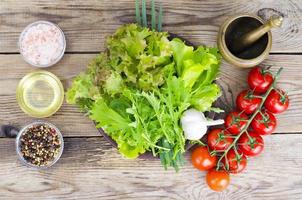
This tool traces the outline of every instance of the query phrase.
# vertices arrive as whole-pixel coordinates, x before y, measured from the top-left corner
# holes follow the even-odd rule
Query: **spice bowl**
[[[64,146],[64,142],[62,134],[56,126],[50,123],[42,121],[36,121],[22,128],[19,132],[16,138],[16,148],[17,154],[21,162],[27,166],[36,169],[46,169],[50,167],[56,163],[60,158],[63,152]]]
[[[51,22],[47,21],[37,21],[32,23],[25,27],[25,28],[22,32],[19,37],[18,45],[20,53],[22,56],[23,60],[34,67],[43,68],[49,67],[54,65],[61,60],[65,52],[66,46],[66,41],[64,33],[61,28],[57,25]]]

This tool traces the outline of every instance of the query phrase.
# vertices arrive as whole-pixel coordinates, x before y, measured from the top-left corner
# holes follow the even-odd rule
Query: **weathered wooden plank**
[[[34,21],[39,20],[48,20],[57,23],[65,32],[67,39],[67,51],[72,52],[86,51],[93,52],[103,50],[106,36],[114,32],[116,28],[123,24],[135,21],[134,4],[134,0],[120,0],[116,1],[106,0],[102,1],[88,0],[66,0],[48,1],[34,0],[30,1],[24,0],[17,1],[5,0],[0,1],[0,13],[1,17],[0,30],[0,52],[18,52],[17,45],[18,36],[25,26]],[[188,0],[159,0],[157,2],[163,4],[164,14],[164,30],[177,34],[196,44],[200,44],[215,45],[217,32],[219,27],[228,16],[241,13],[247,13],[258,14],[266,17],[274,13],[279,13],[285,16],[284,25],[280,30],[274,30],[273,52],[302,52],[301,28],[302,12],[302,1],[289,0],[283,1],[269,0],[265,1],[259,0],[244,0],[240,1],[236,0],[227,1],[221,0],[208,0],[204,1]]]
[[[115,149],[111,149],[108,143],[101,138],[66,138],[65,150],[61,159],[57,164],[48,170],[43,171],[31,170],[21,164],[17,159],[14,149],[14,139],[0,139],[1,160],[0,165],[0,191],[2,199],[58,199],[128,199],[132,198],[141,199],[226,199],[234,200],[245,199],[263,199],[272,200],[301,199],[302,167],[301,147],[302,143],[302,135],[274,135],[265,138],[265,151],[260,157],[249,159],[247,170],[241,174],[231,176],[231,184],[227,190],[221,193],[214,193],[207,188],[204,178],[205,174],[192,168],[189,159],[189,152],[187,156],[187,162],[185,166],[179,173],[175,173],[172,169],[165,171],[160,164],[159,160],[124,160]]]
[[[302,100],[302,83],[300,71],[302,55],[271,55],[265,63],[275,65],[274,69],[280,66],[285,67],[279,82],[280,87],[289,92],[291,105],[288,111],[278,116],[279,124],[277,132],[302,132]],[[20,126],[22,126],[28,122],[33,120],[21,111],[18,106],[15,97],[15,90],[20,79],[27,73],[35,69],[24,63],[19,55],[0,55],[0,87],[0,123],[11,123]],[[65,136],[94,136],[98,134],[94,127],[93,123],[82,113],[74,106],[64,104],[60,111],[52,117],[46,119],[60,127]],[[59,76],[66,88],[70,85],[72,78],[81,72],[85,70],[87,63],[96,55],[90,54],[67,54],[59,64],[49,69],[52,72]],[[235,68],[226,63],[222,63],[221,75],[218,81],[226,92],[227,103],[231,104],[230,100],[238,94],[242,89],[246,88],[246,75],[248,71]],[[223,101],[225,97],[221,97]]]

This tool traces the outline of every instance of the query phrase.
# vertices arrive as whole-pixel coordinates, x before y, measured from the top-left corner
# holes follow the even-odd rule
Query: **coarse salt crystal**
[[[60,28],[53,24],[49,22],[40,21],[32,24],[25,28],[25,29],[21,34],[19,42],[20,48],[20,52],[26,61],[31,64],[35,66],[42,67],[46,67],[54,64],[60,60],[64,53],[65,49],[65,38],[63,33]]]

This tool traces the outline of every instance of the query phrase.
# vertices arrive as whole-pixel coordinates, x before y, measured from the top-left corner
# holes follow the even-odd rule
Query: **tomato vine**
[[[273,82],[270,86],[266,92],[263,96],[258,96],[261,98],[261,102],[259,106],[249,119],[245,120],[246,123],[244,127],[240,132],[240,133],[233,137],[233,141],[231,145],[226,149],[217,161],[216,170],[218,170],[224,165],[222,162],[224,158],[226,160],[225,164],[228,171],[229,165],[227,159],[227,155],[231,149],[235,149],[234,150],[236,154],[236,159],[239,158],[240,158],[240,156],[237,149],[237,142],[241,136],[245,133],[246,133],[249,138],[251,138],[248,132],[248,128],[250,127],[251,123],[258,113],[261,113],[262,110],[265,102],[272,90],[276,89],[276,83],[279,76],[283,68],[281,67],[274,76],[273,78]],[[211,154],[213,153],[212,151]]]

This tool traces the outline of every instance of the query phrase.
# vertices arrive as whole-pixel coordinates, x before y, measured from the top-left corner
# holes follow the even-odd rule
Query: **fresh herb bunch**
[[[203,112],[212,110],[212,103],[220,96],[220,88],[213,82],[216,78],[219,71],[220,56],[216,48],[199,47],[195,50],[192,46],[188,46],[178,38],[169,41],[167,32],[160,32],[135,24],[129,24],[121,27],[106,41],[107,52],[99,54],[88,66],[88,70],[75,78],[71,87],[66,94],[68,103],[79,105],[83,110],[87,112],[90,118],[96,122],[98,128],[102,128],[118,144],[118,148],[121,154],[128,158],[136,158],[147,151],[151,151],[154,156],[159,156],[164,167],[173,166],[177,171],[183,163],[183,155],[186,141],[179,121],[184,111],[191,107]],[[145,11],[143,11],[142,23],[145,27]],[[155,11],[153,2],[153,12]],[[153,26],[155,23],[153,18]]]

